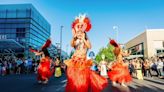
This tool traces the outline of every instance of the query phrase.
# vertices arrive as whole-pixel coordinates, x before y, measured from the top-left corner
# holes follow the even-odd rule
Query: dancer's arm
[[[77,38],[76,34],[74,29],[72,29],[73,38],[72,38],[71,42],[71,46],[74,47],[75,47],[75,42]]]
[[[74,47],[75,47],[75,44],[76,38],[72,37],[74,38],[71,40],[71,46]]]
[[[85,36],[85,35],[84,33],[82,38],[84,42],[84,43],[88,49],[91,49],[91,44],[88,38],[86,41]]]
[[[36,56],[42,55],[44,53],[42,52],[34,52]]]

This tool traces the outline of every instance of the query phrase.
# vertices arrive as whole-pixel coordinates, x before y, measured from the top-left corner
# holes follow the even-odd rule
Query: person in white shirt
[[[163,63],[160,58],[159,60],[158,58],[157,63],[157,69],[159,76],[160,77],[164,76],[163,71]]]
[[[100,75],[106,78],[108,78],[107,71],[107,62],[105,60],[105,55],[100,56],[102,57],[102,60],[99,65],[100,67]]]

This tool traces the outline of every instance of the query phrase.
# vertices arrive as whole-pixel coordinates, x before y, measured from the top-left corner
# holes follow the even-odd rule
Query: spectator
[[[6,67],[3,63],[2,66],[2,76],[6,75]]]
[[[17,63],[17,67],[16,74],[20,74],[21,72],[21,64],[23,64],[23,61],[20,59],[19,59],[15,62]]]
[[[29,73],[28,68],[28,60],[26,58],[24,62],[25,71],[23,72],[28,73]]]
[[[147,58],[144,62],[144,68],[146,75],[146,77],[150,77],[148,76],[152,77],[152,75],[150,71],[150,63]]]
[[[137,60],[135,66],[137,78],[143,80],[142,69],[141,71],[142,67],[142,66],[139,60]]]
[[[31,72],[32,70],[33,62],[31,58],[29,56],[28,59],[28,71]]]
[[[164,74],[163,76],[163,63],[160,58],[159,60],[158,58],[157,63],[157,70],[159,75],[158,76],[158,77],[163,78]]]
[[[12,72],[12,64],[13,63],[9,62],[8,63],[9,74],[13,73]]]
[[[2,75],[2,63],[0,61],[0,75]]]
[[[129,68],[130,74],[131,76],[134,72],[134,66],[132,61],[131,59],[129,63]]]

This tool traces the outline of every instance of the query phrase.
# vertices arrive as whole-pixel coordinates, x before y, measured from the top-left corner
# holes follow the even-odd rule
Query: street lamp
[[[59,56],[60,54],[60,43],[56,43],[57,53],[56,52],[57,56],[57,57],[61,57]]]
[[[116,40],[118,43],[118,26],[113,26],[113,30],[116,31]]]
[[[62,31],[64,26],[61,26],[60,35],[60,61],[62,61]]]

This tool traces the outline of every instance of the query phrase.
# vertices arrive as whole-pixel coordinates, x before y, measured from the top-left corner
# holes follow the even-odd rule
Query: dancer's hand
[[[85,34],[83,32],[82,36],[82,40],[85,40]]]

